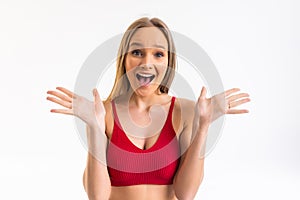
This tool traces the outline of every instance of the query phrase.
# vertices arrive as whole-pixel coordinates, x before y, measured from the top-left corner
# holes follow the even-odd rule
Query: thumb
[[[100,96],[96,88],[93,89],[94,102],[97,104],[99,104],[101,101]]]
[[[205,87],[203,85],[200,96],[201,99],[205,99],[206,97],[206,95],[207,91]]]
[[[105,114],[105,109],[100,97],[100,96],[97,89],[95,88],[93,89],[94,101],[95,109],[96,113],[101,114]]]

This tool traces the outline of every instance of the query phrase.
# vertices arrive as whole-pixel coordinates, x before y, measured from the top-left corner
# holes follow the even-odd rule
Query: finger
[[[200,96],[201,99],[205,99],[206,98],[206,94],[207,92],[205,87],[203,86],[201,91]]]
[[[227,111],[226,114],[242,114],[249,113],[249,110],[243,109],[231,109]]]
[[[65,109],[51,109],[50,112],[55,113],[65,114],[70,115],[74,115],[72,111],[73,110]]]
[[[61,91],[68,95],[69,97],[74,98],[75,96],[75,94],[67,89],[62,87],[56,87],[56,89]]]
[[[66,101],[71,102],[72,102],[72,99],[70,97],[55,91],[47,91],[47,94],[50,94],[59,98]]]
[[[248,97],[249,97],[249,94],[247,93],[242,93],[234,95],[233,95],[227,98],[227,100],[231,102],[232,101],[234,101],[241,98]]]
[[[95,103],[98,104],[101,102],[100,96],[96,88],[92,90],[94,91],[93,92]]]
[[[230,102],[230,108],[236,107],[242,104],[249,102],[251,100],[248,98],[244,98],[246,99],[242,99],[237,101]]]
[[[105,113],[105,109],[100,97],[100,96],[97,89],[95,89],[97,88],[93,89],[93,93],[95,98],[95,104],[96,112],[98,113],[102,112],[101,111]]]
[[[70,109],[72,108],[72,104],[68,102],[63,101],[59,99],[57,99],[53,97],[47,97],[47,100],[51,101],[58,104]]]
[[[226,91],[225,92],[225,96],[227,96],[233,93],[240,91],[240,89],[238,88],[234,88],[230,89]]]

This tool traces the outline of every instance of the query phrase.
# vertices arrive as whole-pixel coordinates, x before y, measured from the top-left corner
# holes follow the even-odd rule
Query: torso
[[[174,106],[174,108],[172,116],[172,121],[173,127],[176,133],[176,134],[178,138],[183,127],[180,117],[181,115],[181,111],[178,98],[176,98]],[[108,102],[103,105],[105,105],[106,113],[106,134],[109,139],[111,139],[114,125],[114,121],[112,107],[111,102]],[[135,138],[128,135],[127,135],[130,140],[138,147],[142,149],[147,149],[151,147],[157,140],[159,136],[159,134],[155,134],[154,137],[147,138],[146,140],[142,139]],[[148,113],[140,113],[139,111],[131,109],[130,112],[132,119],[135,123],[140,125],[142,126],[146,125],[148,121],[148,116],[147,118]],[[171,103],[171,99],[172,97],[168,95],[164,95],[162,98],[163,103],[161,104],[164,109],[165,113],[168,113],[169,108]],[[118,108],[118,112],[119,116],[121,114],[119,109]],[[167,119],[162,119],[163,122]]]
[[[176,199],[172,185],[157,185],[143,184],[139,185],[116,187],[112,186],[110,199],[113,200],[121,199],[140,200],[157,199],[168,200],[172,200]],[[183,123],[181,117],[180,100],[176,98],[172,115],[172,124],[174,129],[176,133],[176,136],[178,139],[183,128]],[[160,134],[155,134],[154,136],[147,138],[138,138],[127,135],[127,136],[134,145],[141,149],[149,149],[154,145],[158,138]],[[114,120],[111,102],[107,102],[104,104],[106,111],[106,136],[111,140],[114,126]],[[142,126],[146,125],[149,121],[149,114],[145,111],[139,111],[133,107],[130,107],[130,115],[135,123]],[[164,109],[165,113],[168,113],[170,106],[172,97],[166,94],[162,94],[160,98],[162,108]],[[121,114],[122,110],[118,109],[118,115]],[[164,121],[167,119],[161,119]]]
[[[111,192],[110,200],[121,200],[119,199],[126,200],[173,200],[177,200],[174,193],[173,186],[171,185],[134,185],[136,186],[116,187],[112,187]]]

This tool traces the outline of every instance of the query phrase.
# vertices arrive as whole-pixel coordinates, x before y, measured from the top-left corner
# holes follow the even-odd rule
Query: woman
[[[132,23],[122,38],[117,59],[117,71],[114,86],[108,98],[102,102],[97,90],[93,89],[94,103],[62,87],[57,87],[57,91],[47,91],[51,95],[47,99],[65,107],[67,109],[52,109],[50,112],[74,115],[83,120],[87,126],[87,134],[89,150],[86,167],[83,178],[84,187],[90,199],[128,199],[133,200],[172,199],[193,199],[196,194],[203,177],[204,163],[204,157],[200,155],[203,148],[210,123],[224,114],[237,114],[248,113],[246,109],[231,109],[250,101],[248,93],[237,93],[240,89],[234,88],[206,99],[206,88],[203,87],[197,102],[181,98],[176,98],[168,95],[168,91],[173,79],[176,63],[176,59],[174,43],[168,28],[162,21],[156,18],[141,18]],[[100,137],[104,133],[109,142]],[[104,159],[107,165],[103,164]]]

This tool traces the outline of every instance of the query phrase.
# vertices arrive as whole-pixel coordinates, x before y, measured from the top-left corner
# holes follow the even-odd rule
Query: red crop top
[[[174,105],[175,97],[172,97],[172,99],[167,118],[165,123],[155,144],[151,147],[149,149],[143,150],[133,144],[119,125],[119,122],[114,101],[112,103],[114,118],[114,124],[112,137],[108,145],[107,154],[107,162],[108,170],[112,186],[128,186],[132,185],[145,184],[168,185],[173,184],[173,179],[178,167],[180,160],[180,149],[178,140],[172,124],[172,114]]]

